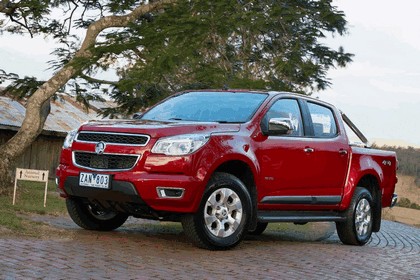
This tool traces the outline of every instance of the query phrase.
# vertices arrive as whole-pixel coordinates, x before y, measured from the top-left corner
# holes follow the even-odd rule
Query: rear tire
[[[127,220],[128,216],[127,214],[116,212],[109,210],[98,210],[92,205],[80,199],[74,198],[66,198],[66,204],[68,212],[72,220],[79,226],[85,229],[89,230],[106,231],[110,231],[120,227]]]
[[[231,248],[239,244],[247,232],[249,221],[249,217],[251,217],[251,199],[249,193],[243,183],[233,175],[225,173],[215,173],[210,180],[202,198],[198,211],[194,214],[187,215],[182,218],[182,223],[185,233],[190,240],[198,247],[212,250],[223,250]]]
[[[256,228],[253,230],[248,230],[248,234],[256,236],[260,235],[264,232],[268,225],[268,223],[264,222],[257,222]]]
[[[373,225],[373,208],[374,206],[372,196],[368,190],[361,187],[357,187],[352,198],[350,205],[345,214],[347,220],[343,222],[336,222],[336,226],[338,235],[340,239],[344,244],[351,245],[357,245],[361,246],[367,243],[371,237]]]

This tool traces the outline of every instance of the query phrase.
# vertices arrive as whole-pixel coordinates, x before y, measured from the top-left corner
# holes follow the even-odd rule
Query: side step
[[[257,218],[259,222],[294,222],[301,223],[312,222],[331,221],[335,222],[336,221],[345,221],[347,217],[343,217],[344,213],[328,211],[258,211]]]

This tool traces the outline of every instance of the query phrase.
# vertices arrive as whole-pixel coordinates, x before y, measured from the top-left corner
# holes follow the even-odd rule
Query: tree
[[[121,69],[119,82],[111,86],[113,96],[120,104],[119,111],[124,110],[128,115],[156,102],[156,97],[161,98],[170,92],[194,88],[244,88],[291,91],[308,94],[315,89],[325,89],[330,83],[326,76],[329,67],[344,66],[351,61],[352,55],[344,52],[342,48],[333,50],[319,42],[326,32],[342,35],[346,32],[346,22],[344,14],[331,5],[331,1],[284,1],[183,1],[166,8],[164,13],[154,17],[142,18],[149,24],[129,26],[125,32],[109,33],[102,46],[105,51],[115,46],[115,41],[134,48],[132,54],[125,48],[126,57],[133,58],[132,66],[126,69]],[[135,52],[138,46],[142,46],[142,53],[138,57]],[[109,110],[104,113],[112,114],[116,111]]]
[[[117,0],[38,1],[28,0],[19,2],[0,0],[0,13],[11,20],[8,26],[0,25],[4,31],[34,34],[51,34],[65,46],[56,50],[58,59],[51,64],[57,71],[52,78],[41,85],[32,78],[16,78],[4,72],[0,79],[14,78],[14,83],[7,89],[22,96],[29,96],[25,119],[19,132],[8,142],[1,146],[0,173],[4,175],[10,162],[24,151],[42,130],[44,120],[41,115],[41,109],[57,90],[66,86],[86,100],[89,96],[89,89],[108,91],[121,105],[119,110],[130,114],[150,105],[173,91],[194,88],[219,88],[224,87],[295,91],[308,94],[313,88],[323,89],[328,86],[327,72],[330,67],[344,66],[351,61],[351,55],[341,49],[333,50],[319,42],[326,32],[343,35],[347,29],[344,14],[331,5],[331,0],[236,1],[172,0],[151,1]],[[108,81],[98,78],[95,74],[100,70],[107,70],[111,67],[117,70],[118,81]],[[79,45],[69,31],[73,28],[86,29],[86,38]],[[56,9],[61,9],[65,15],[57,19],[44,20]],[[104,110],[104,115],[114,115],[115,110]],[[33,84],[37,90],[29,90]],[[0,178],[5,187],[5,178]]]
[[[163,7],[164,5],[175,1],[167,0],[161,0],[146,4],[142,2],[135,7],[132,11],[124,15],[118,15],[122,7],[118,5],[119,1],[108,1],[109,8],[107,12],[114,12],[115,14],[101,17],[94,21],[89,22],[87,29],[85,38],[79,49],[72,58],[65,62],[62,68],[55,73],[54,76],[40,86],[29,98],[27,102],[26,113],[24,120],[20,129],[8,142],[0,146],[1,153],[0,164],[0,179],[1,189],[7,188],[9,181],[9,172],[8,167],[11,161],[17,158],[36,138],[41,132],[46,118],[41,115],[42,109],[52,96],[72,78],[87,67],[87,63],[94,57],[94,50],[97,37],[104,30],[108,28],[125,27],[131,22],[135,21],[141,16]],[[43,17],[50,12],[49,8],[65,4],[66,1],[24,1],[20,2],[8,1],[0,1],[0,12],[11,18],[12,22],[16,22],[16,26],[13,26],[9,31],[16,32],[21,32],[26,29],[31,35],[36,32],[51,32],[57,29],[57,22],[50,23],[42,25]],[[102,1],[89,1],[85,6],[85,10],[89,9],[93,2],[100,6]],[[134,1],[121,1],[134,5]],[[124,10],[130,7],[128,4],[124,4]],[[87,25],[83,21],[81,25]],[[27,19],[31,19],[30,23]],[[63,39],[65,37],[60,34]]]

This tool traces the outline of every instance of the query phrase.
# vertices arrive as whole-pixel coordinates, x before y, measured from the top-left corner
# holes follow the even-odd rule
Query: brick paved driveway
[[[293,226],[284,231],[276,229],[277,225],[272,225],[261,237],[249,237],[234,250],[226,251],[209,251],[198,249],[192,246],[185,237],[180,226],[132,221],[117,231],[106,233],[80,230],[67,221],[53,221],[54,226],[60,228],[65,234],[62,238],[36,239],[0,238],[0,279],[165,279],[420,279],[420,229],[384,220],[381,232],[375,234],[367,246],[361,247],[347,246],[340,244],[332,223],[319,223],[309,224],[303,227]]]

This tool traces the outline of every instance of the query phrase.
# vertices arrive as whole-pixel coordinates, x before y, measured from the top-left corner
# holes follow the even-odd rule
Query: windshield
[[[170,98],[154,107],[143,115],[142,119],[163,121],[174,120],[194,121],[205,122],[217,122],[240,123],[246,122],[250,119],[257,109],[267,97],[267,94],[262,93],[240,92],[187,92]]]

